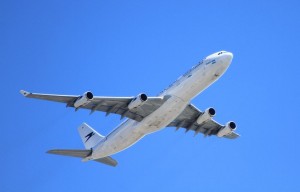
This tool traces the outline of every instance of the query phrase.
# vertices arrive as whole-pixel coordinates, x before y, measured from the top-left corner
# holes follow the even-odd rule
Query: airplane
[[[84,150],[77,150],[61,149],[49,150],[48,153],[82,158],[83,163],[91,160],[113,166],[117,166],[117,161],[110,157],[110,156],[123,150],[131,146],[148,134],[158,131],[166,127],[185,128],[187,133],[189,131],[194,131],[194,136],[201,132],[205,136],[215,135],[222,138],[234,139],[239,137],[239,134],[235,133],[236,127],[236,122],[230,121],[225,125],[221,125],[213,119],[216,113],[215,109],[210,107],[203,112],[190,103],[192,99],[222,76],[232,62],[233,54],[226,51],[220,51],[206,57],[179,78],[155,97],[148,97],[144,92],[134,97],[112,97],[94,96],[92,92],[88,91],[81,95],[61,95],[33,93],[22,90],[19,92],[27,98],[32,98],[65,103],[67,107],[74,107],[76,112],[79,109],[89,109],[91,113],[98,111],[105,112],[107,116],[112,113],[121,115],[121,119],[125,117],[128,118],[106,136],[101,135],[87,124],[85,123],[79,126],[78,130],[85,148]]]

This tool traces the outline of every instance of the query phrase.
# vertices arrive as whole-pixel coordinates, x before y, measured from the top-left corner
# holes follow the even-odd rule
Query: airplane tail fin
[[[79,133],[83,143],[86,149],[90,149],[92,148],[101,141],[104,137],[104,136],[100,134],[92,128],[87,124],[86,123],[82,123],[78,128]]]

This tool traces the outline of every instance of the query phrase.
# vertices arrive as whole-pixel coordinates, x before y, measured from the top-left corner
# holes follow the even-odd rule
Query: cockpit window
[[[226,52],[227,51],[222,51],[217,54],[220,55]]]

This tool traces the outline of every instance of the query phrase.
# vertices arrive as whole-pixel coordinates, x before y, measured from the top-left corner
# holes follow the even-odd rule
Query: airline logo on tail
[[[84,137],[87,138],[85,142],[86,142],[94,135],[96,134],[93,132],[91,132]]]

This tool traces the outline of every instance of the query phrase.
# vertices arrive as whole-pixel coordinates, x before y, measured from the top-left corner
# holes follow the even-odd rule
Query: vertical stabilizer
[[[85,123],[84,123],[79,126],[78,130],[83,143],[86,149],[90,149],[100,142],[104,137],[88,125]]]

